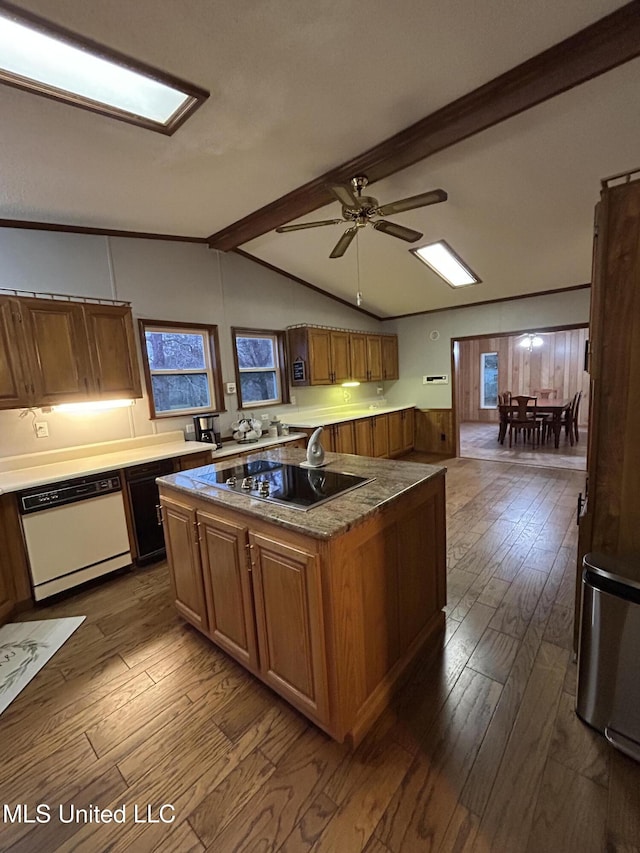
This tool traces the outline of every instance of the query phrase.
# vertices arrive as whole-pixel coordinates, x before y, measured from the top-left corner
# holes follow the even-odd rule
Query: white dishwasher
[[[39,601],[55,594],[131,564],[132,561],[120,478],[118,472],[108,472],[32,488],[19,493],[18,499],[35,600]]]

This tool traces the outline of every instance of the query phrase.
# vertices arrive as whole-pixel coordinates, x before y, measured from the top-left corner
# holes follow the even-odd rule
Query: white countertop
[[[48,453],[28,454],[22,457],[13,457],[0,461],[0,494],[17,491],[35,486],[58,482],[72,478],[124,468],[143,463],[198,453],[212,449],[211,445],[203,442],[184,441],[180,432],[166,433],[166,440],[161,436],[150,436],[148,444],[141,443],[141,439],[125,440]],[[231,456],[293,441],[299,438],[307,438],[304,434],[292,434],[278,438],[266,437],[248,445],[239,445],[234,442],[226,442],[222,449],[211,452],[212,462]],[[82,450],[86,450],[87,455],[80,455]],[[22,460],[24,467],[17,467]]]
[[[376,406],[356,407],[339,411],[328,411],[324,413],[317,411],[302,412],[288,416],[288,424],[295,428],[315,428],[348,421],[414,408],[414,403],[397,406],[382,405]]]

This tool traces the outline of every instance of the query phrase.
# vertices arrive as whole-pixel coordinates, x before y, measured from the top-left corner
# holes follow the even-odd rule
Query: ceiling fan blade
[[[422,233],[398,224],[384,220],[378,220],[371,223],[375,229],[408,242],[415,242],[424,235]]]
[[[332,219],[330,220],[325,220],[286,226],[281,226],[274,229],[278,233],[282,233],[316,227],[321,226],[338,224],[342,224],[345,220],[341,219]]]
[[[448,195],[443,189],[436,189],[431,191],[427,192],[386,204],[378,208],[377,212],[384,216],[402,212],[442,202],[447,200]]]
[[[352,191],[350,187],[343,185],[335,185],[330,187],[330,190],[343,206],[350,208],[356,208],[360,207],[358,199]]]
[[[356,225],[346,230],[334,248],[329,257],[334,258],[342,257],[346,251],[356,234],[358,229]]]

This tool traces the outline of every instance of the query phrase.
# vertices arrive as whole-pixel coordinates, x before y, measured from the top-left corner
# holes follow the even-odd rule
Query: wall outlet
[[[49,437],[48,422],[34,422],[34,428],[35,434],[37,438]]]
[[[268,413],[262,413],[261,416],[260,416],[263,421],[269,421],[270,419],[270,417]]]
[[[232,382],[228,382],[227,384],[226,382],[226,393],[228,394],[232,394],[236,393],[236,383]]]

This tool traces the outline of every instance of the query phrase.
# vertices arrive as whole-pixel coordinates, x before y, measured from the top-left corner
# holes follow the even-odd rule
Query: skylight
[[[408,250],[426,264],[452,287],[461,287],[477,283],[481,281],[443,239],[436,242],[417,248]]]
[[[14,10],[10,3],[0,6],[0,81],[27,90],[168,134],[172,133],[209,95],[206,91],[73,34],[21,10]]]

